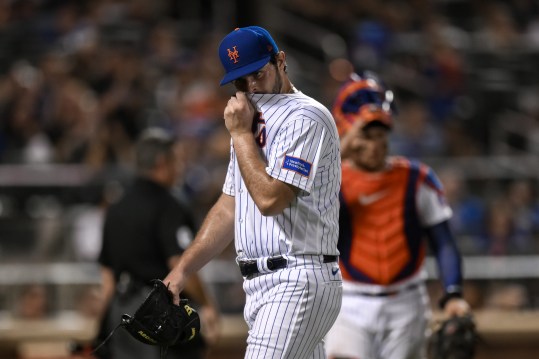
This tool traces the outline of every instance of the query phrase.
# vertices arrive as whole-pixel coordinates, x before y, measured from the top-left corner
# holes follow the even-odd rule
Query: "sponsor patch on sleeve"
[[[307,177],[310,175],[311,169],[311,164],[299,158],[297,158],[289,156],[285,156],[282,168],[293,171],[299,173],[299,174]]]

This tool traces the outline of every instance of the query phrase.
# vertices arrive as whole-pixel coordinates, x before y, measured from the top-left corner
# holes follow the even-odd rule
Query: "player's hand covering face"
[[[347,133],[341,138],[341,149],[343,158],[352,161],[356,167],[365,171],[373,172],[382,170],[385,166],[385,162],[388,150],[388,129],[381,125],[375,125],[371,124],[366,126],[360,121],[356,121]]]
[[[235,96],[230,98],[224,112],[225,125],[231,134],[242,133],[251,133],[254,114],[254,108],[244,92],[238,91]]]

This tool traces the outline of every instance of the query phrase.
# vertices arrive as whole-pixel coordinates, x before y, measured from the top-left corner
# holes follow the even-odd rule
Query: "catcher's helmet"
[[[340,88],[335,100],[332,112],[336,122],[339,133],[341,136],[346,133],[353,123],[357,121],[362,121],[366,123],[377,121],[391,129],[392,124],[391,117],[394,115],[396,110],[393,101],[393,95],[392,91],[386,89],[374,72],[366,71],[361,74],[356,73],[352,73],[348,81]]]

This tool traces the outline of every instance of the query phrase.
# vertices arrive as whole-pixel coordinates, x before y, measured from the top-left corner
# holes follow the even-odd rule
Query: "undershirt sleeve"
[[[426,228],[426,231],[430,247],[437,260],[439,276],[441,280],[446,293],[461,292],[462,286],[462,262],[461,255],[458,249],[455,241],[450,229],[448,221],[444,221],[440,223]]]

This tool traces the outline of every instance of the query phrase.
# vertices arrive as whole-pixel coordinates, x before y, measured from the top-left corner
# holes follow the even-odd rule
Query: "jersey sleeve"
[[[317,170],[321,154],[327,145],[328,137],[328,131],[323,124],[307,117],[301,116],[290,121],[281,129],[275,141],[275,144],[270,153],[268,159],[268,165],[266,170],[269,175],[283,182],[290,184],[307,192],[310,192]]]
[[[452,211],[446,200],[441,182],[439,180],[433,170],[427,167],[427,173],[424,180],[419,185],[417,193],[417,204],[419,217],[423,227],[430,227],[450,219],[452,215]]]
[[[230,150],[230,160],[228,166],[226,175],[225,180],[222,191],[226,194],[231,196],[235,196],[235,178],[234,174],[235,160],[235,154],[232,141],[231,139]]]

